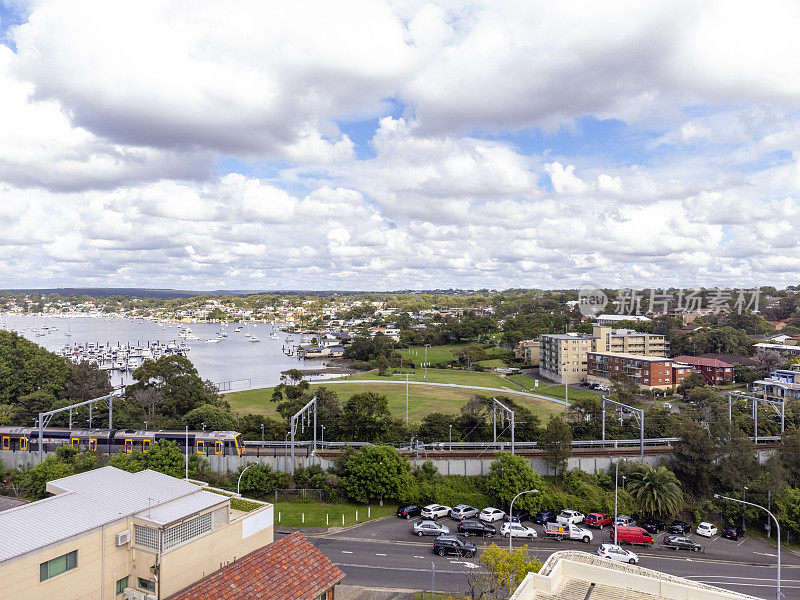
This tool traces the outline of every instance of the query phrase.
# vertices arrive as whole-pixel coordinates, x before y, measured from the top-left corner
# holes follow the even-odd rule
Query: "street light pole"
[[[615,498],[614,521],[613,525],[614,529],[614,543],[616,546],[618,541],[617,534],[617,527],[618,505],[618,474],[619,458],[616,462],[615,473]]]
[[[321,425],[321,439],[320,444],[321,448],[324,448],[324,432],[325,426],[323,425]]]
[[[452,451],[452,424],[449,424],[449,451]]]
[[[243,475],[247,470],[248,469],[256,463],[252,463],[243,469],[243,470],[240,475],[237,482],[237,495],[240,495],[240,485],[241,479]]]
[[[425,344],[425,351],[424,366],[424,370],[425,376],[424,374],[424,379],[427,383],[427,361],[428,349],[430,345],[431,344]]]
[[[531,489],[533,490],[524,491],[517,494],[512,500],[510,505],[509,514],[509,530],[508,534],[509,540],[509,553],[513,552],[512,551],[512,542],[511,527],[513,515],[513,505],[515,500],[520,496],[524,494],[534,493],[538,493],[540,491],[537,489]]]
[[[746,528],[745,515],[743,511],[742,520],[742,533],[744,533]],[[743,488],[743,500],[746,501],[746,493],[749,487],[745,486]]]
[[[775,523],[777,530],[777,539],[778,543],[777,552],[777,580],[776,599],[781,600],[782,596],[781,591],[781,541],[780,526],[778,521],[774,515],[767,509],[763,506],[737,499],[717,494],[714,494],[714,498],[727,500],[740,503],[764,510],[772,519]]]

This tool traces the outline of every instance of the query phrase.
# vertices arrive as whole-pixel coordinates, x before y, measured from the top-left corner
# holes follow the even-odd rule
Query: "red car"
[[[618,545],[634,544],[649,545],[653,545],[653,539],[650,533],[644,529],[639,527],[617,527],[616,538]],[[613,542],[615,538],[614,528],[610,532],[610,538]]]
[[[610,526],[613,522],[613,518],[608,515],[604,513],[589,513],[585,518],[585,524],[589,526],[596,527],[602,529],[606,526]]]

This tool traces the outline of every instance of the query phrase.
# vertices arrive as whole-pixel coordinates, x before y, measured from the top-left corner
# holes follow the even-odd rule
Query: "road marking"
[[[737,547],[742,545],[741,544],[748,538],[744,537],[746,538],[742,538],[742,539],[737,545]]]
[[[428,568],[421,568],[402,567],[396,566],[388,567],[384,565],[351,564],[345,563],[336,563],[338,567],[353,568],[378,569],[379,570],[395,570],[402,571],[417,572],[429,574],[432,571]],[[454,570],[436,569],[436,574],[463,574],[464,570]]]
[[[342,550],[341,552],[345,554],[353,554],[353,551],[348,551]]]
[[[422,559],[426,558],[424,556],[416,555],[414,555],[414,558]]]
[[[755,551],[752,553],[757,554],[764,556],[773,557],[777,557],[777,555],[775,554],[766,553],[756,552]]]
[[[388,555],[384,553],[376,553],[376,556],[381,556],[385,557]]]

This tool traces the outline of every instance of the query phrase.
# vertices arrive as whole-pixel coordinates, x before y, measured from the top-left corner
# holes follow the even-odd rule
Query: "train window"
[[[71,439],[71,443],[72,447],[78,449],[80,445],[80,443],[79,438],[74,437],[72,438]]]
[[[151,440],[147,439],[146,439],[142,441],[143,452],[147,452],[151,444]]]
[[[133,440],[129,439],[126,439],[124,445],[126,454],[127,453],[131,453],[133,449]]]
[[[20,439],[20,450],[27,451],[28,447],[28,439],[27,437],[23,437],[21,438]]]
[[[8,436],[3,436],[2,439],[2,449],[5,450],[9,450],[10,448],[10,437]]]
[[[223,442],[218,441],[216,442],[215,443],[215,454],[218,455],[222,455],[223,453]]]
[[[205,452],[205,442],[198,439],[196,449],[197,454],[204,454]]]
[[[89,441],[89,450],[97,450],[97,439],[93,438],[92,437]]]

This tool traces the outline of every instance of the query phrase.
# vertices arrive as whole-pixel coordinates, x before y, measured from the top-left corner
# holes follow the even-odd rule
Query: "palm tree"
[[[643,513],[649,515],[669,516],[677,514],[682,509],[684,502],[682,490],[675,474],[663,466],[655,468],[649,465],[642,465],[642,467],[635,470],[628,478],[627,490]]]

